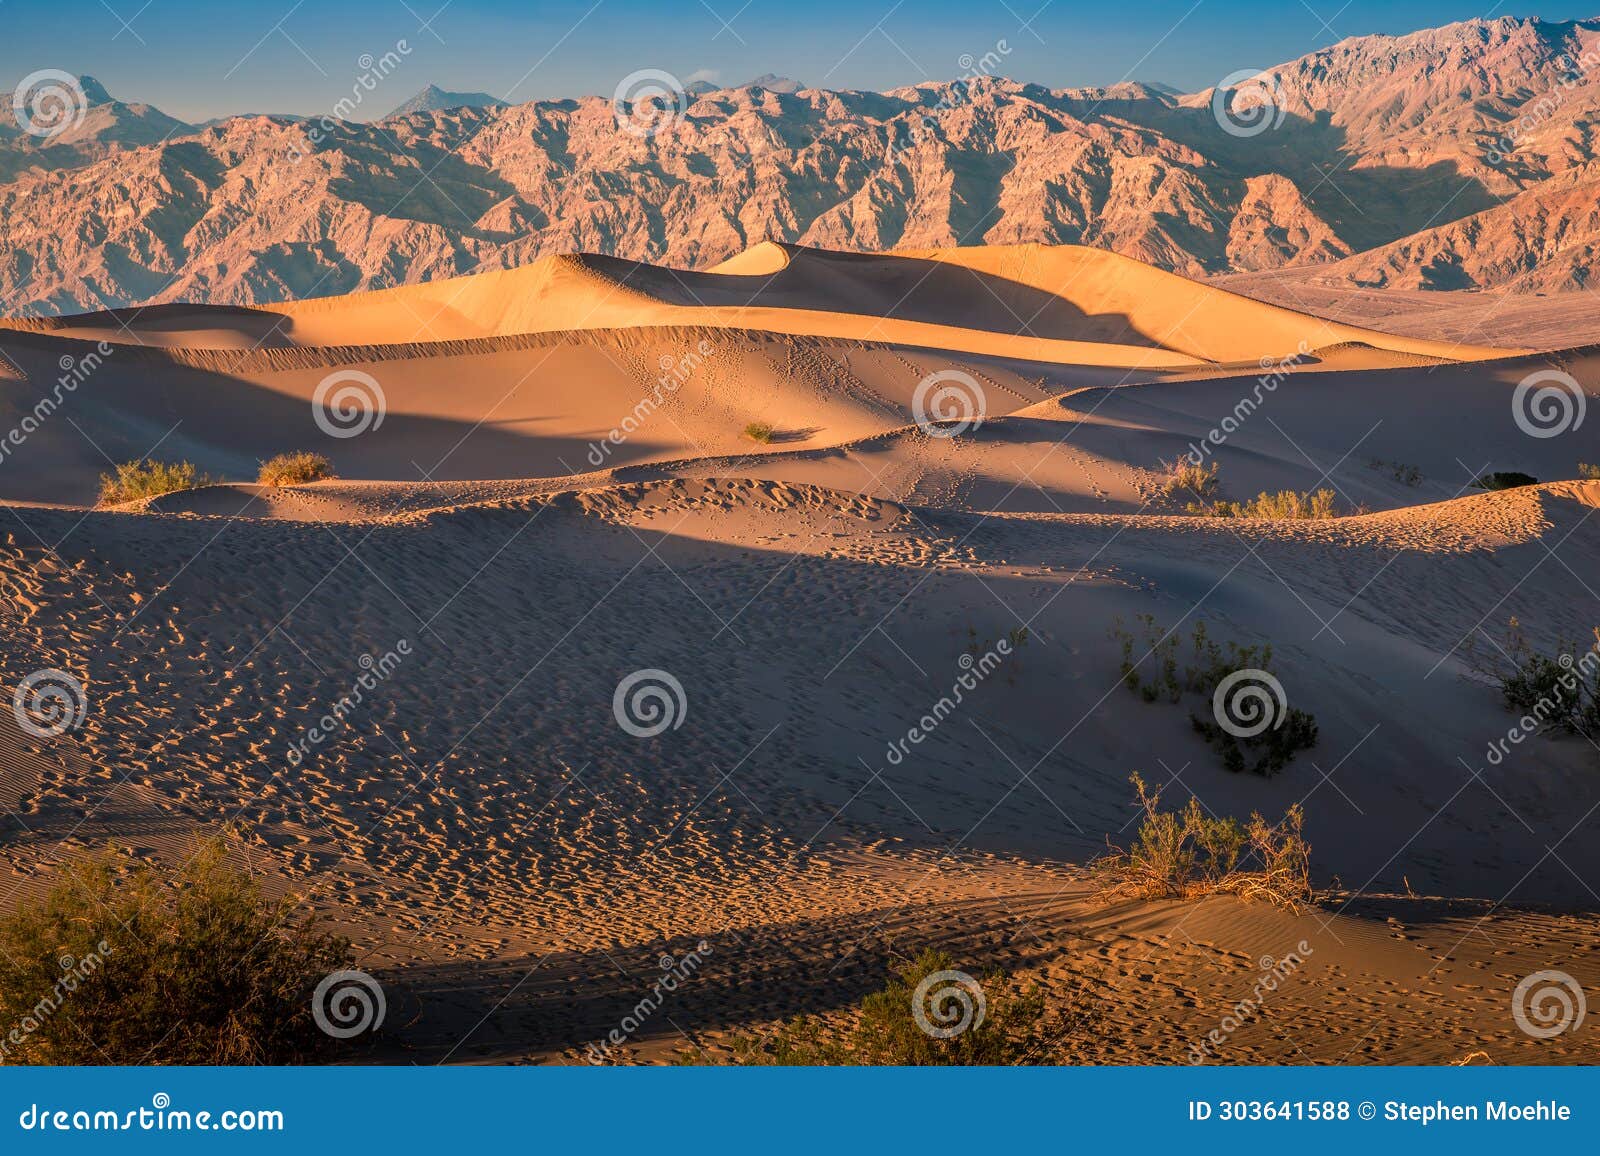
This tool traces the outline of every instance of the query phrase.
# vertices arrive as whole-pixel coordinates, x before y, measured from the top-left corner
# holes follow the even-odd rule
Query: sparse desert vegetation
[[[1419,467],[1405,463],[1376,458],[1369,458],[1368,468],[1380,473],[1388,474],[1392,479],[1402,484],[1413,488],[1419,485],[1424,478]]]
[[[1315,899],[1309,868],[1310,848],[1303,835],[1304,814],[1299,804],[1292,805],[1276,825],[1254,812],[1246,823],[1209,814],[1192,794],[1182,810],[1161,810],[1161,791],[1150,789],[1139,774],[1130,776],[1143,817],[1135,843],[1127,850],[1116,848],[1091,864],[1091,875],[1103,900],[1167,898],[1193,899],[1222,894],[1267,902],[1295,911]]]
[[[953,1066],[1033,1064],[1049,1062],[1044,992],[1036,986],[1022,988],[998,971],[975,977],[957,971],[951,955],[931,948],[899,968],[885,989],[865,997],[852,1025],[840,1031],[815,1018],[800,1016],[763,1035],[743,1035],[734,1039],[731,1063],[742,1066]],[[679,1057],[686,1065],[709,1062],[701,1052],[686,1052]]]
[[[314,1024],[309,998],[320,979],[350,962],[350,945],[299,913],[295,898],[269,899],[250,875],[229,863],[226,844],[213,838],[200,843],[181,867],[164,869],[107,852],[74,860],[41,902],[24,904],[0,921],[0,1023],[19,1027],[6,1041],[6,1062],[34,1064],[277,1064],[308,1060],[330,1041]]]
[[[1579,477],[1586,480],[1600,480],[1600,464],[1580,462],[1578,466]]]
[[[1321,488],[1313,492],[1300,492],[1285,490],[1274,493],[1264,491],[1248,501],[1218,500],[1207,505],[1191,504],[1188,512],[1215,517],[1272,520],[1294,520],[1327,519],[1336,517],[1335,492],[1330,488]]]
[[[190,462],[165,463],[148,459],[141,459],[117,465],[113,474],[102,474],[100,484],[99,501],[101,505],[115,505],[212,484],[214,480],[198,472],[196,467]]]
[[[1162,494],[1173,499],[1205,500],[1216,498],[1220,493],[1220,465],[1214,462],[1196,464],[1186,456],[1169,463],[1164,463],[1164,476],[1161,487]]]
[[[745,437],[760,444],[770,444],[776,436],[776,429],[772,424],[764,422],[751,422],[745,426],[742,432]]]
[[[1484,490],[1497,491],[1536,485],[1539,479],[1529,474],[1517,471],[1497,471],[1482,475],[1475,480],[1474,485]]]
[[[1563,641],[1554,654],[1541,652],[1528,639],[1519,619],[1511,618],[1503,639],[1494,643],[1489,653],[1476,646],[1469,649],[1469,659],[1477,670],[1493,679],[1499,686],[1506,705],[1541,732],[1581,735],[1594,740],[1600,739],[1600,627],[1595,628],[1590,643]]]
[[[1289,705],[1271,668],[1271,644],[1241,647],[1230,640],[1224,647],[1210,637],[1204,621],[1197,622],[1190,636],[1189,660],[1180,670],[1178,654],[1180,643],[1177,633],[1163,630],[1152,615],[1141,615],[1137,621],[1142,631],[1137,635],[1117,622],[1110,633],[1121,645],[1121,673],[1124,686],[1147,702],[1179,703],[1186,694],[1200,696],[1207,704],[1204,712],[1191,712],[1192,727],[1217,751],[1226,770],[1269,776],[1283,769],[1298,752],[1315,746],[1319,729],[1312,714]]]
[[[259,485],[277,487],[305,484],[333,477],[331,462],[325,455],[309,451],[294,451],[276,455],[262,463],[257,480]]]

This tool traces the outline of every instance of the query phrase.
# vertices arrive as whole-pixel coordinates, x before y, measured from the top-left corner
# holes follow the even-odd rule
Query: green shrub
[[[817,1019],[801,1016],[762,1037],[742,1036],[734,1039],[731,1063],[743,1066],[911,1066],[1018,1065],[1044,1062],[1052,1039],[1045,1029],[1045,994],[1036,986],[1016,991],[1003,974],[995,972],[978,979],[958,972],[959,980],[940,973],[955,973],[951,956],[931,948],[899,969],[886,988],[865,998],[850,1030],[834,1031]],[[702,1052],[681,1053],[682,1064],[713,1062]],[[937,1031],[954,1031],[947,1039],[929,1033],[918,1020],[919,1003],[923,1018]]]
[[[1563,642],[1554,656],[1538,653],[1527,640],[1517,619],[1511,618],[1506,638],[1496,646],[1497,659],[1490,662],[1488,673],[1498,681],[1507,707],[1525,718],[1536,719],[1538,730],[1581,734],[1600,741],[1600,628],[1595,628],[1593,645],[1581,648],[1577,642]],[[1468,655],[1482,670],[1484,665],[1475,649]]]
[[[1538,483],[1538,479],[1531,475],[1515,471],[1499,471],[1486,474],[1475,480],[1474,484],[1480,488],[1492,491],[1497,491],[1534,485]]]
[[[767,444],[772,442],[776,434],[776,430],[773,425],[763,422],[752,422],[745,426],[743,432],[744,436],[759,443]]]
[[[1209,816],[1193,795],[1181,811],[1160,811],[1160,792],[1149,790],[1140,775],[1131,776],[1144,817],[1135,844],[1128,850],[1117,848],[1089,865],[1099,895],[1105,902],[1133,898],[1196,898],[1216,894],[1231,894],[1273,903],[1294,911],[1315,899],[1309,872],[1309,846],[1303,836],[1304,813],[1298,804],[1291,806],[1277,825],[1269,824],[1257,812],[1242,826],[1236,819]]]
[[[101,478],[99,500],[102,505],[114,505],[211,484],[213,479],[197,473],[196,467],[190,462],[165,463],[142,459],[117,465],[115,474],[103,474]]]
[[[1161,491],[1165,496],[1174,498],[1188,496],[1201,500],[1216,498],[1220,493],[1220,466],[1215,462],[1196,464],[1186,456],[1170,463],[1164,463],[1165,475]]]
[[[1179,672],[1179,636],[1164,631],[1150,614],[1139,616],[1142,638],[1115,622],[1111,634],[1121,645],[1121,675],[1124,686],[1147,702],[1180,702],[1185,694],[1201,696],[1207,703],[1207,714],[1190,713],[1192,726],[1218,753],[1226,770],[1270,776],[1285,768],[1297,752],[1315,746],[1319,732],[1314,717],[1301,709],[1278,705],[1274,696],[1270,708],[1272,714],[1258,734],[1237,735],[1221,726],[1214,714],[1212,699],[1223,682],[1233,675],[1256,671],[1271,677],[1272,646],[1240,646],[1230,641],[1225,648],[1210,638],[1204,621],[1198,621],[1192,633],[1190,659]]]
[[[1323,488],[1313,492],[1303,493],[1287,490],[1276,493],[1262,492],[1254,499],[1244,502],[1220,500],[1206,506],[1191,504],[1189,512],[1216,517],[1262,519],[1329,519],[1337,516],[1334,500],[1335,494],[1331,488]]]
[[[7,1062],[39,1064],[273,1064],[304,1060],[330,1041],[315,1025],[309,1001],[318,981],[349,963],[348,941],[318,932],[310,919],[293,919],[294,899],[268,900],[251,877],[228,865],[222,841],[207,840],[182,869],[165,870],[106,853],[73,861],[40,903],[25,904],[0,921],[0,1042]]]
[[[1580,462],[1578,468],[1580,478],[1588,480],[1600,480],[1600,465]]]
[[[332,477],[331,461],[323,455],[308,451],[297,451],[277,455],[262,463],[258,477],[258,484],[273,487],[305,484]]]

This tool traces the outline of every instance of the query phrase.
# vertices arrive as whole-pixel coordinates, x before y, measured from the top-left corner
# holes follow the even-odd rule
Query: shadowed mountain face
[[[378,124],[268,116],[236,117],[196,130],[143,105],[121,105],[96,84],[80,124],[46,140],[0,122],[0,313],[51,313],[178,299],[250,304],[358,291],[525,264],[542,255],[579,250],[702,269],[766,238],[856,251],[1035,242],[1096,245],[1192,276],[1320,264],[1334,283],[1453,289],[1513,284],[1536,262],[1544,290],[1588,285],[1600,246],[1594,203],[1595,124],[1600,123],[1600,22],[1546,23],[1502,17],[1393,37],[1357,37],[1274,69],[1221,101],[1144,84],[1057,90],[987,76],[872,94],[805,89],[765,77],[744,87],[691,92],[662,122],[599,97],[478,107],[479,96],[427,91]]]

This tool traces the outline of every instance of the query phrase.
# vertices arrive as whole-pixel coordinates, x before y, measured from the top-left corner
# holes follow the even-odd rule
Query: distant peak
[[[78,78],[79,85],[85,96],[88,105],[92,106],[96,105],[114,103],[114,99],[99,81],[86,73]]]
[[[759,76],[748,82],[746,87],[757,87],[780,93],[796,93],[807,86],[791,78],[770,73]]]
[[[417,113],[467,107],[476,108],[503,107],[506,102],[489,94],[480,92],[457,92],[444,89],[435,83],[431,83],[419,92],[390,112],[388,116],[399,116]]]

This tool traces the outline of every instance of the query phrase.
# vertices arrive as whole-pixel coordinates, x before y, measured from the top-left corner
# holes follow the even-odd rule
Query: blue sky
[[[1005,75],[1055,86],[1148,79],[1196,90],[1235,70],[1277,64],[1348,36],[1402,32],[1488,14],[1568,19],[1595,14],[1559,5],[1495,5],[1429,0],[982,0],[682,0],[669,4],[624,0],[301,0],[0,0],[0,85],[7,91],[29,72],[48,67],[94,75],[121,100],[144,100],[187,120],[250,111],[324,113],[352,89],[367,54],[378,58],[404,40],[409,51],[361,111],[380,114],[430,82],[456,90],[482,90],[513,101],[612,92],[624,74],[647,67],[731,84],[768,71],[789,75],[816,86],[877,89],[961,75],[964,59],[996,53]]]

